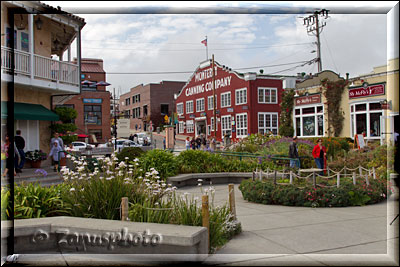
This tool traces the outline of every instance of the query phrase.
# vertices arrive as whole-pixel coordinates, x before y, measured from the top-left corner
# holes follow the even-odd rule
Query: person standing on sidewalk
[[[317,167],[318,168],[324,170],[324,159],[326,156],[326,149],[322,144],[322,139],[318,138],[317,143],[313,149],[312,154],[316,163]],[[324,171],[322,171],[321,170],[320,175],[324,175]]]
[[[20,157],[20,161],[18,165],[17,163],[17,159],[15,162],[15,168],[17,173],[22,173],[22,169],[26,160],[26,159],[24,151],[25,145],[25,141],[23,137],[21,135],[21,130],[18,130],[17,129],[15,138],[14,138],[16,146],[17,149]]]
[[[186,150],[190,150],[190,146],[191,146],[190,142],[190,138],[188,136],[185,141],[185,144]]]
[[[300,168],[300,164],[298,152],[297,143],[297,138],[295,135],[293,138],[293,142],[290,144],[289,149],[289,158],[291,158],[290,161],[290,167],[293,168],[295,167]]]
[[[51,151],[54,146],[54,143],[57,142],[58,144],[58,146],[61,150],[62,152],[64,149],[64,145],[63,140],[59,137],[59,133],[57,132],[53,135],[55,136],[51,139],[50,150]],[[60,156],[63,157],[65,156],[64,153],[60,153]],[[56,171],[56,167],[54,167],[55,172]],[[54,161],[53,164],[55,164]]]
[[[64,157],[63,153],[61,153],[59,152],[64,150],[62,148],[57,145],[60,144],[56,141],[54,141],[53,146],[49,154],[49,156],[51,156],[54,162],[54,171],[57,171],[58,173],[58,169],[60,158],[62,158]]]

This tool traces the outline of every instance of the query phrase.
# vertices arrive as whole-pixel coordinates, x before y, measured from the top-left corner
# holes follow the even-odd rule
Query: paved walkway
[[[390,224],[398,213],[398,201],[394,201],[395,195],[391,196],[389,200],[378,204],[359,207],[331,208],[317,208],[295,207],[255,204],[244,200],[236,183],[235,188],[235,197],[237,217],[242,226],[242,233],[236,236],[214,254],[205,258],[202,264],[217,265],[236,265],[285,266],[346,265],[361,266],[365,265],[382,266],[399,266],[399,235],[398,231],[399,223],[398,218],[391,226]],[[42,254],[38,255],[19,255],[18,263],[34,265],[60,265],[64,266],[79,265],[135,265],[162,264],[172,256],[175,261],[191,261],[190,255],[111,255],[97,255],[61,254],[51,255]],[[209,201],[214,205],[224,205],[228,200],[228,185],[216,185],[214,198]],[[178,190],[182,194],[186,192],[201,198],[201,187],[185,187]],[[203,185],[203,190],[207,189],[210,185]]]

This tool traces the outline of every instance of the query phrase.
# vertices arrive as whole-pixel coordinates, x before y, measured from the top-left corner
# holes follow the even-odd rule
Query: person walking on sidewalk
[[[25,154],[24,151],[25,145],[25,141],[23,137],[21,135],[21,130],[18,130],[17,129],[15,138],[14,138],[17,149],[20,157],[20,161],[18,165],[16,160],[15,163],[15,168],[17,173],[22,173],[22,169],[26,160]]]
[[[58,169],[60,158],[62,158],[64,157],[63,153],[61,153],[59,152],[64,150],[60,147],[59,148],[58,143],[59,142],[55,141],[51,150],[49,154],[50,158],[51,156],[54,162],[54,171],[57,171],[58,173]]]
[[[318,168],[324,170],[324,160],[326,157],[326,149],[322,144],[322,139],[318,138],[317,143],[313,149],[312,154],[316,163],[317,167]],[[321,170],[320,175],[324,175],[324,171],[322,171]]]
[[[289,158],[291,158],[290,161],[290,167],[292,168],[297,167],[295,168],[300,168],[300,164],[298,152],[297,143],[297,138],[295,135],[293,138],[293,142],[290,144],[289,149]]]

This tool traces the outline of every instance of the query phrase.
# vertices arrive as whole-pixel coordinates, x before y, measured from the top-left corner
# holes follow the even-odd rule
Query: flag
[[[200,42],[206,46],[207,46],[207,39],[205,39],[202,41]]]

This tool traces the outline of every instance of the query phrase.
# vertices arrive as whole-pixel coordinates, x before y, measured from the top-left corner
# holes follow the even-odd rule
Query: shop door
[[[206,135],[206,121],[204,120],[200,121],[197,121],[196,124],[196,134],[197,136],[202,134]]]

